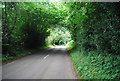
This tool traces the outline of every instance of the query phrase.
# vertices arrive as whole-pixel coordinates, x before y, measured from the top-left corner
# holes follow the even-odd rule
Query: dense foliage
[[[23,49],[33,49],[37,47],[40,47],[45,45],[45,39],[49,34],[48,28],[49,28],[55,23],[57,24],[63,17],[64,16],[60,17],[61,15],[60,16],[61,11],[59,10],[59,14],[57,14],[58,12],[56,12],[57,8],[53,8],[56,6],[51,4],[51,6],[50,7],[46,7],[50,5],[49,3],[44,3],[46,2],[40,3],[33,3],[35,2],[29,3],[23,3],[9,2],[5,2],[4,4],[3,2],[3,7],[2,11],[3,17],[2,23],[3,21],[3,40],[2,38],[3,44],[2,42],[3,50],[3,56],[6,55],[6,54],[16,56],[14,55],[18,54],[17,52]]]
[[[66,45],[70,45],[72,46],[67,46],[71,49],[73,45],[74,47],[75,53],[71,53],[71,57],[75,65],[77,71],[81,77],[82,78],[86,79],[91,78],[91,79],[95,78],[100,79],[100,78],[105,79],[109,79],[120,78],[120,72],[119,68],[120,54],[119,56],[120,50],[119,51],[120,45],[119,38],[118,36],[120,32],[119,30],[120,16],[120,3],[105,3],[75,2],[56,3],[40,2],[31,2],[27,3],[23,2],[19,3],[15,2],[4,2],[2,5],[2,27],[3,33],[2,38],[3,44],[2,42],[3,50],[3,57],[6,56],[11,57],[9,56],[14,56],[19,55],[22,50],[35,49],[35,48],[44,46],[49,43],[50,45],[50,43],[54,45],[65,44],[68,42],[70,42]]]
[[[120,24],[119,26],[120,20],[119,16],[120,14],[120,10],[117,10],[118,6],[119,8],[119,3],[79,3],[75,2],[77,3],[71,3],[71,18],[70,16],[68,20],[69,26],[70,31],[72,31],[73,38],[76,43],[77,44],[75,45],[80,47],[77,49],[81,50],[81,48],[86,51],[89,50],[100,50],[105,51],[109,53],[115,54],[119,54],[120,50],[119,51],[120,45],[118,37],[119,31],[119,29],[118,31]]]
[[[118,36],[120,32],[119,30],[120,24],[119,26],[120,20],[120,10],[118,9],[120,6],[120,4],[118,3],[79,3],[75,2],[77,3],[70,3],[70,8],[71,16],[68,18],[68,22],[67,20],[69,30],[72,32],[72,38],[73,38],[76,45],[75,44],[75,49],[73,53],[71,54],[71,58],[73,61],[77,71],[79,73],[80,77],[80,78],[89,79],[111,79],[120,78],[120,72],[119,68],[120,62],[119,64],[120,58],[119,52],[120,53],[119,47],[120,48],[119,36]]]

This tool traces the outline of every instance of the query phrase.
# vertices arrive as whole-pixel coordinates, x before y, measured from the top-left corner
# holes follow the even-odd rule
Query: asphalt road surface
[[[64,46],[57,46],[55,47],[49,48],[49,49],[38,52],[24,57],[18,60],[12,62],[5,65],[3,65],[2,70],[2,78],[5,79],[77,79],[76,74],[74,71],[71,61]]]

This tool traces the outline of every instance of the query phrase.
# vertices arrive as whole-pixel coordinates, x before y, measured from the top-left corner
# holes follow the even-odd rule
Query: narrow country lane
[[[3,75],[2,73],[3,77],[1,78],[6,79],[77,79],[72,64],[68,55],[67,56],[67,52],[64,46],[55,46],[57,47],[53,47],[46,50],[42,51],[36,53],[22,58],[11,63],[4,65],[2,69],[3,69]]]

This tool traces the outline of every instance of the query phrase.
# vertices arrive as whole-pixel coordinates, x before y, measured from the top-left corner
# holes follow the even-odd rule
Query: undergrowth
[[[114,55],[101,52],[95,51],[91,51],[87,53],[89,54],[84,54],[84,52],[75,51],[75,49],[70,55],[70,56],[72,60],[76,70],[78,74],[80,79],[119,79],[120,77],[120,56],[118,55]]]
[[[21,49],[17,51],[12,52],[16,55],[11,56],[10,54],[6,54],[6,55],[3,54],[1,59],[0,60],[2,60],[4,62],[17,59],[24,56],[29,55],[39,50],[47,49],[48,48],[52,47],[52,45],[48,45],[50,46],[46,46],[40,47],[36,49],[30,49],[26,50],[28,49],[24,50],[26,49]]]

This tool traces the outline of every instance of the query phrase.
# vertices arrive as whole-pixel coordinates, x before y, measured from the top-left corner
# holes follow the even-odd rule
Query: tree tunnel
[[[116,45],[118,41],[118,32],[117,30],[119,26],[119,14],[119,10],[113,10],[120,6],[116,3],[100,3],[80,2],[59,2],[61,3],[55,2],[26,2],[28,3],[21,2],[23,3],[15,2],[4,2],[1,4],[2,10],[2,22],[3,32],[2,38],[3,54],[15,54],[17,50],[24,49],[29,49],[29,48],[33,49],[33,48],[45,46],[47,44],[59,45],[60,44],[65,44],[71,40],[75,42],[78,49],[79,50],[104,50],[108,52],[109,53],[113,53],[117,54],[119,53],[118,48],[120,45]],[[113,6],[111,8],[110,4],[111,5]],[[110,23],[113,22],[115,23]]]
[[[33,51],[42,48],[45,46],[52,45],[64,45],[69,47],[70,56],[72,60],[75,65],[76,71],[83,79],[115,79],[115,78],[119,79],[120,77],[120,72],[119,68],[120,62],[120,49],[119,51],[120,45],[119,38],[120,30],[119,32],[120,24],[120,3],[106,2],[101,3],[95,2],[68,2],[60,2],[60,0],[55,0],[57,2],[4,2],[0,3],[0,8],[2,8],[2,32],[0,32],[2,35],[2,53],[3,61],[10,60],[20,56],[25,56],[26,54],[30,54],[32,50]],[[49,0],[49,1],[53,1],[54,0]],[[1,21],[0,24],[1,26]]]
[[[3,54],[11,53],[14,55],[16,51],[22,49],[33,49],[39,47],[45,46],[47,44],[57,45],[61,44],[65,44],[71,40],[71,37],[69,32],[67,28],[66,29],[66,24],[67,22],[65,21],[68,16],[68,7],[66,6],[62,3],[58,3],[40,2],[29,2],[25,3],[11,2],[4,2],[2,3],[3,23],[3,45]],[[14,47],[13,46],[14,44]],[[14,52],[13,50],[14,49]]]

